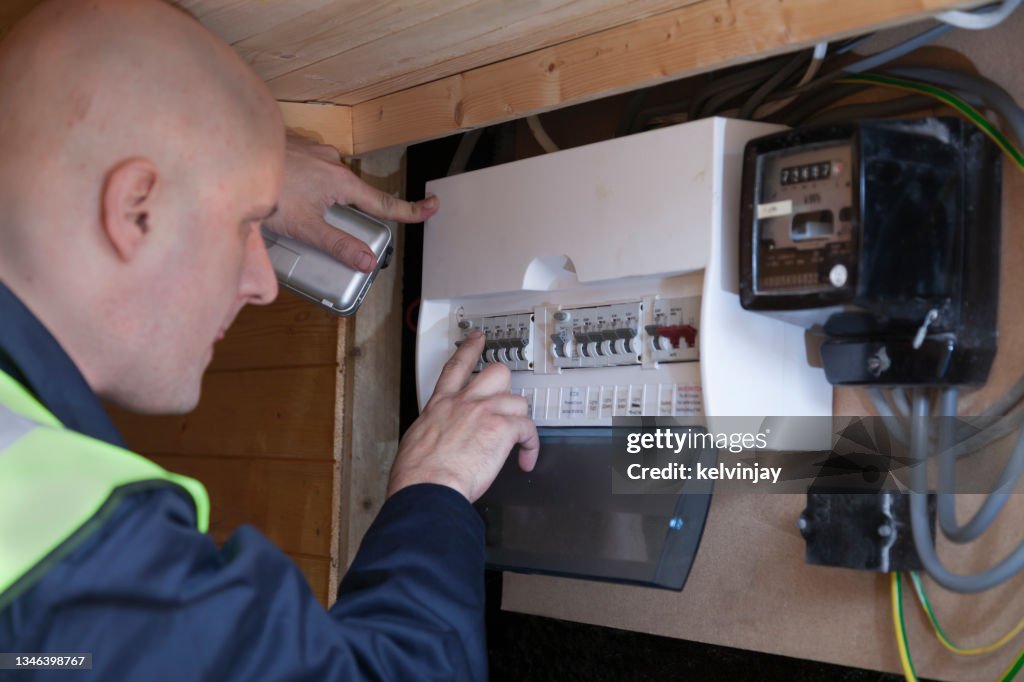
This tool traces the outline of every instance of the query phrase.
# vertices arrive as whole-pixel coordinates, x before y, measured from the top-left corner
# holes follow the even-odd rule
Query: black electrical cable
[[[739,111],[738,118],[747,119],[751,117],[756,109],[765,99],[772,92],[799,71],[805,69],[807,64],[811,60],[811,55],[807,53],[800,53],[795,56],[758,88],[754,92],[746,101]]]
[[[868,89],[867,85],[856,83],[845,83],[843,84],[834,84],[827,88],[821,87],[818,91],[801,97],[780,111],[766,118],[769,121],[779,122],[792,127],[799,125],[812,115],[839,101]]]
[[[831,50],[834,55],[842,55],[850,52],[875,36],[875,33],[870,33],[864,35],[855,37],[842,42],[838,44]]]
[[[982,104],[999,114],[1009,127],[1019,146],[1024,145],[1024,112],[1011,95],[1003,88],[989,79],[980,76],[942,68],[904,67],[893,67],[885,70],[884,74],[921,81],[953,89],[959,94],[970,94],[978,98]]]
[[[816,125],[827,125],[854,120],[869,118],[878,118],[901,115],[936,106],[934,99],[923,95],[910,95],[905,97],[878,102],[855,104],[829,109],[813,115],[804,122]]]
[[[688,109],[688,120],[694,120],[699,117],[699,113],[703,104],[712,97],[726,90],[732,90],[739,86],[747,86],[743,91],[752,88],[754,84],[763,79],[771,76],[785,62],[785,57],[776,57],[761,63],[746,67],[738,71],[718,78],[704,86],[694,94]]]
[[[940,24],[880,52],[867,56],[823,74],[805,85],[776,92],[765,99],[769,101],[804,95],[818,90],[849,73],[859,73],[889,62],[906,54],[939,37],[949,31],[951,27],[945,24]]]

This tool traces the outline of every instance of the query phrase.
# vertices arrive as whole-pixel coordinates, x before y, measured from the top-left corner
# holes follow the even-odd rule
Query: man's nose
[[[260,229],[254,227],[247,242],[245,260],[240,289],[240,294],[246,303],[261,305],[268,304],[276,298],[278,291],[278,283]]]

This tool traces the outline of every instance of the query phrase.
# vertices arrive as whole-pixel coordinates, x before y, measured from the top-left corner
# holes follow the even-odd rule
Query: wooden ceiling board
[[[343,88],[354,79],[362,81],[377,78],[373,69],[355,75],[345,56],[363,50],[383,65],[408,58],[410,47],[401,44],[401,38],[421,32],[422,26],[436,21],[443,25],[462,21],[456,13],[467,8],[473,13],[491,0],[334,0],[317,10],[306,13],[260,34],[233,44],[234,49],[267,81],[312,66],[317,66],[333,58],[334,69],[321,68],[299,79],[314,96],[291,96],[283,99],[315,99],[335,88]],[[431,38],[436,41],[440,37],[432,33]]]
[[[354,153],[358,155],[376,149],[420,141],[631,90],[811,46],[820,41],[831,41],[926,18],[930,12],[963,4],[942,0],[860,0],[855,4],[834,3],[824,12],[822,0],[703,0],[696,4],[474,69],[357,104],[352,109]]]
[[[226,41],[232,44],[264,33],[295,19],[316,11],[326,6],[353,4],[334,0],[192,0],[179,3],[198,17],[203,24]]]
[[[696,0],[637,0],[613,2],[609,0],[481,0],[474,2],[449,0],[441,2],[378,2],[373,16],[381,16],[382,23],[365,25],[365,17],[356,15],[357,31],[344,28],[344,8],[332,14],[327,7],[322,10],[326,24],[318,33],[299,29],[314,17],[307,15],[235,47],[269,83],[272,91],[279,99],[301,101],[328,98],[340,103],[355,103],[434,80],[690,4]],[[282,64],[280,53],[290,55],[289,64]],[[403,11],[386,18],[400,6]]]

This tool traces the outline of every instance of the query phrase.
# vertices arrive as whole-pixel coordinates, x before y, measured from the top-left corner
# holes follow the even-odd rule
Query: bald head
[[[281,182],[285,133],[277,106],[264,84],[228,46],[182,11],[159,0],[60,0],[41,4],[0,43],[0,226],[0,277],[54,333],[97,392],[122,405],[144,411],[181,411],[194,405],[211,344],[246,302],[266,302],[276,294],[276,284],[258,233],[259,222],[274,206]]]

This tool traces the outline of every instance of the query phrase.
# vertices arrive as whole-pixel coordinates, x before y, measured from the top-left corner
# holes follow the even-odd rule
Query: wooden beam
[[[328,103],[279,102],[286,127],[316,139],[320,142],[336,147],[343,156],[350,156],[353,152],[353,140],[352,111],[351,107]]]
[[[985,0],[863,0],[841,4],[817,0],[707,0],[675,10],[354,105],[352,119],[355,154],[425,140],[714,70],[880,29],[921,20],[945,8],[983,5]]]

